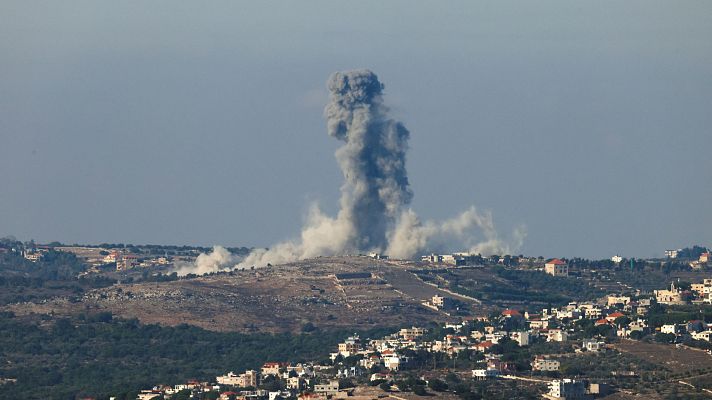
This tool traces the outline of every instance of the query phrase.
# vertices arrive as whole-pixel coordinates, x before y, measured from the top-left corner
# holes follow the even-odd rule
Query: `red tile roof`
[[[567,264],[563,261],[559,259],[555,258],[547,262],[546,264],[563,265]]]

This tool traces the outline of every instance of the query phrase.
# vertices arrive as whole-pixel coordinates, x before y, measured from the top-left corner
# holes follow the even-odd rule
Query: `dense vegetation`
[[[0,378],[17,378],[17,383],[0,386],[0,398],[35,399],[73,399],[79,395],[91,395],[104,398],[110,395],[119,395],[119,399],[133,399],[137,391],[160,383],[171,384],[181,383],[188,379],[214,380],[216,376],[232,370],[237,371],[258,367],[266,361],[274,360],[295,362],[325,357],[336,345],[352,332],[335,331],[329,332],[315,331],[309,334],[249,334],[211,332],[193,326],[163,327],[155,325],[143,325],[134,320],[116,320],[108,313],[51,321],[16,317],[9,313],[1,313],[0,318]],[[394,331],[382,328],[361,333],[363,337],[379,337]]]
[[[574,300],[592,300],[604,294],[584,281],[573,278],[553,277],[541,271],[519,270],[508,269],[501,267],[494,267],[493,271],[496,277],[502,278],[485,282],[473,282],[467,279],[461,279],[457,277],[448,277],[450,281],[450,289],[456,292],[480,299],[498,302],[508,302],[537,303],[549,305],[562,305]]]
[[[48,251],[41,259],[36,262],[29,261],[16,252],[0,254],[0,304],[5,304],[32,301],[38,301],[57,296],[71,297],[79,295],[90,289],[112,285],[116,281],[104,276],[96,275],[79,277],[79,273],[86,271],[86,266],[71,253],[55,251]]]

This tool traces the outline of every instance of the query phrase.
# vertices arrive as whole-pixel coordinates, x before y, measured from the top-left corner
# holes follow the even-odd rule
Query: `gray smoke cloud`
[[[319,256],[351,254],[370,252],[385,252],[395,258],[411,258],[423,252],[462,246],[479,253],[509,253],[514,247],[498,237],[490,214],[477,212],[473,207],[453,219],[441,222],[427,221],[422,223],[414,212],[408,208],[413,196],[409,183],[405,164],[410,133],[403,124],[390,118],[382,97],[384,86],[373,72],[365,69],[333,73],[327,82],[330,100],[324,111],[329,135],[345,143],[334,154],[345,178],[341,188],[340,209],[335,218],[325,215],[316,204],[311,206],[299,239],[280,243],[268,249],[257,249],[240,262],[236,267],[263,266]],[[515,232],[515,238],[523,238],[524,232]]]
[[[499,237],[492,216],[490,212],[479,212],[472,206],[454,218],[443,221],[429,221],[421,222],[415,211],[408,209],[402,213],[394,230],[390,233],[389,246],[386,253],[395,258],[411,258],[416,255],[433,252],[440,253],[450,250],[455,246],[470,253],[486,255],[497,254],[512,254],[520,249],[527,234],[525,226],[516,227],[510,239],[506,240]]]
[[[214,246],[210,253],[203,253],[199,255],[193,263],[185,262],[177,262],[174,269],[180,277],[191,273],[199,275],[224,269],[236,264],[237,258],[225,248],[221,246]]]
[[[387,234],[403,206],[409,204],[413,196],[409,186],[405,165],[405,157],[408,146],[409,132],[401,123],[387,117],[388,109],[383,105],[382,96],[383,85],[372,71],[365,70],[333,73],[328,82],[331,99],[325,110],[329,135],[345,142],[344,146],[337,150],[336,158],[341,168],[345,181],[341,189],[341,209],[339,218],[347,221],[352,228],[351,244],[357,249],[384,251],[387,246]]]

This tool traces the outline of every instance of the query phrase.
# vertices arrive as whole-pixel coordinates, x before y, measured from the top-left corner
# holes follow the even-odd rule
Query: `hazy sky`
[[[51,1],[4,0],[0,4],[0,236],[13,235],[24,240],[94,243],[104,242],[263,246],[297,235],[309,203],[316,200],[329,212],[335,212],[342,178],[332,153],[341,144],[327,135],[322,112],[327,99],[325,82],[332,71],[370,67],[386,85],[385,95],[394,115],[412,131],[408,168],[415,199],[412,206],[425,218],[446,218],[473,205],[492,212],[501,235],[507,237],[516,225],[526,224],[529,234],[520,252],[530,255],[604,257],[612,255],[659,256],[664,249],[694,244],[712,245],[712,1],[559,1],[422,2],[404,1],[301,2]]]

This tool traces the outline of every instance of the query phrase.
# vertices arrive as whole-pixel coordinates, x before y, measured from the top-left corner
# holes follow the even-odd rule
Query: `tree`
[[[381,389],[384,391],[390,391],[391,385],[391,384],[387,382],[384,382],[380,384],[379,387]]]
[[[614,322],[618,327],[621,327],[626,326],[630,324],[631,320],[628,316],[622,316],[615,319]]]
[[[432,390],[440,392],[444,391],[448,389],[448,384],[443,381],[439,379],[433,379],[428,382],[428,385]]]
[[[426,392],[425,386],[421,385],[415,385],[413,388],[413,393],[419,396],[423,396],[427,395],[427,390]]]

